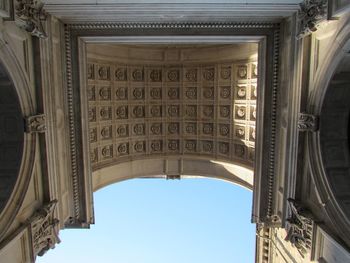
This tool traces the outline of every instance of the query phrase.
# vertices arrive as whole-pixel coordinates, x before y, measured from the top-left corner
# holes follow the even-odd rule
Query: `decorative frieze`
[[[54,200],[37,211],[29,220],[31,235],[32,239],[33,253],[35,255],[41,256],[45,254],[48,250],[54,248],[56,244],[60,242],[58,235],[58,227],[59,219],[55,218],[54,213],[57,202],[58,201]]]
[[[46,130],[47,129],[46,124],[46,117],[44,114],[40,114],[38,115],[30,116],[25,119],[26,125],[25,130],[26,128],[26,132],[31,133],[44,133]]]
[[[44,29],[44,23],[47,18],[47,14],[43,8],[44,4],[40,1],[36,0],[16,0],[15,11],[16,15],[22,23],[21,27],[22,26],[26,31],[39,38],[46,38],[47,36]]]
[[[312,246],[312,242],[314,225],[314,220],[310,212],[301,207],[294,199],[289,198],[288,201],[291,213],[290,217],[287,220],[287,235],[285,240],[291,242],[293,246],[295,246],[301,255],[304,257],[310,252]]]
[[[297,38],[302,38],[316,31],[319,22],[326,19],[328,4],[328,0],[305,0],[301,3],[300,4],[300,8],[298,16],[299,20],[299,31],[297,35]]]
[[[298,129],[301,131],[309,131],[314,132],[318,130],[318,117],[314,115],[305,113],[301,113],[299,114],[298,125]]]

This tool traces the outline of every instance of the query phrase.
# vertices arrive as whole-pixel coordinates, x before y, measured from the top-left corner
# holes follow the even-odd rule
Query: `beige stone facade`
[[[66,228],[85,228],[94,223],[93,192],[107,185],[127,179],[161,177],[173,179],[201,176],[222,179],[238,184],[253,191],[252,221],[257,225],[256,262],[350,262],[350,155],[349,136],[350,6],[348,1],[325,0],[245,1],[188,1],[184,4],[177,1],[58,1],[54,0],[38,1],[4,0],[0,6],[0,263],[34,262],[37,256],[42,256],[59,242],[59,230]]]

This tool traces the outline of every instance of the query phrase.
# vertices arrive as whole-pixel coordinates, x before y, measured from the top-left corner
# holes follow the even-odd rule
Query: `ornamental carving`
[[[161,152],[162,150],[162,146],[163,144],[161,140],[153,140],[151,143],[151,151],[157,153]]]
[[[180,115],[180,109],[179,105],[172,105],[168,106],[168,113],[169,117],[179,117]]]
[[[154,82],[158,82],[162,81],[162,71],[160,70],[152,70],[150,74],[150,80]]]
[[[203,117],[210,118],[212,118],[214,114],[214,107],[210,105],[206,105],[208,106],[203,106],[203,110],[202,111]]]
[[[179,70],[169,70],[168,73],[168,80],[172,82],[176,82],[179,81]]]
[[[137,142],[134,144],[134,148],[135,152],[140,153],[146,152],[145,151],[145,142],[143,141],[138,141],[140,142]]]
[[[190,99],[196,100],[197,98],[197,88],[195,87],[189,87],[186,89],[186,93],[185,93],[187,98]]]
[[[101,87],[99,93],[101,101],[102,100],[111,100],[111,88],[109,87]]]
[[[195,123],[187,123],[185,129],[186,133],[194,135],[197,134],[197,124]]]
[[[229,99],[231,95],[231,87],[229,86],[224,86],[226,87],[221,87],[220,90],[220,98],[225,99]]]
[[[213,142],[211,141],[203,141],[202,144],[202,149],[204,153],[212,153],[213,151]]]
[[[175,65],[174,69],[159,65],[125,65],[121,66],[117,63],[100,60],[98,62],[88,61],[89,66],[92,70],[94,78],[88,76],[87,94],[89,107],[89,128],[91,162],[94,169],[122,160],[137,158],[154,154],[200,154],[209,155],[213,158],[225,159],[229,161],[235,160],[248,165],[252,163],[254,154],[256,106],[254,95],[257,89],[256,80],[245,76],[247,70],[250,77],[253,73],[254,63],[241,64],[193,65],[189,67]],[[235,72],[241,67],[243,78],[239,78]],[[114,72],[113,79],[109,79],[109,72]],[[100,70],[106,72],[101,75]]]
[[[175,100],[179,99],[179,88],[171,87],[170,89],[169,87],[168,93],[169,99]]]
[[[213,123],[205,123],[204,122],[202,131],[204,135],[213,135],[214,127]]]
[[[239,79],[246,79],[247,77],[247,66],[243,65],[242,65],[238,67],[237,71],[237,75]]]
[[[128,106],[119,106],[118,108],[117,106],[116,113],[116,118],[119,119],[127,119],[128,117]]]
[[[235,147],[234,151],[236,156],[243,158],[245,156],[246,150],[244,145],[236,144],[235,143]]]
[[[21,27],[32,35],[41,38],[47,38],[47,34],[45,33],[43,24],[44,24],[47,18],[47,14],[43,8],[44,4],[40,1],[34,0],[16,0],[15,11],[17,16],[22,23]]]
[[[196,119],[197,117],[197,106],[195,105],[186,105],[185,110],[185,114],[187,118],[192,119]]]
[[[246,115],[246,108],[243,106],[240,106],[236,107],[236,118],[240,119],[244,119]]]
[[[245,99],[246,97],[246,87],[244,86],[238,86],[237,88],[237,92],[236,94],[238,99]]]
[[[162,115],[162,106],[160,105],[154,105],[150,107],[150,113],[152,117],[161,117]]]
[[[125,68],[117,68],[115,71],[115,79],[118,81],[126,81],[127,79],[127,69]]]
[[[128,129],[128,125],[126,124],[121,124],[123,125],[119,125],[117,128],[117,137],[127,137],[129,134]]]
[[[88,89],[87,93],[88,97],[88,100],[91,101],[95,101],[96,99],[96,91],[95,86],[89,86]]]
[[[118,146],[117,150],[120,156],[121,155],[127,155],[129,152],[129,143],[122,143]]]
[[[185,74],[186,80],[192,82],[196,82],[197,80],[197,69],[191,69],[187,70]]]
[[[220,117],[224,118],[228,118],[230,115],[230,107],[228,106],[220,106]]]
[[[197,144],[195,140],[186,140],[185,143],[185,149],[190,152],[196,152]]]
[[[105,159],[108,158],[112,158],[113,156],[113,146],[111,145],[106,146],[102,147],[101,153],[103,158]]]
[[[53,249],[57,243],[60,243],[60,240],[58,236],[58,225],[59,221],[54,214],[57,201],[55,200],[36,211],[34,215],[29,219],[30,230],[32,239],[33,253],[34,255],[43,256],[49,249]]]
[[[90,132],[89,135],[90,141],[91,143],[96,142],[97,142],[97,128],[90,128]]]
[[[243,126],[239,126],[237,127],[236,128],[235,134],[236,136],[237,137],[241,139],[245,138],[245,127]]]
[[[101,120],[110,120],[112,117],[112,107],[104,106],[100,108],[100,116]]]
[[[327,5],[328,0],[304,0],[303,2],[299,4],[300,8],[298,16],[299,20],[299,31],[297,35],[297,38],[302,38],[316,31],[318,26],[318,23],[325,19],[326,19],[328,4]]]
[[[171,151],[178,151],[179,149],[179,140],[169,140],[168,143],[168,149]]]
[[[112,137],[112,126],[105,126],[107,127],[103,127],[101,130],[101,135],[102,139],[111,139]]]
[[[214,68],[206,68],[208,69],[204,69],[203,74],[203,76],[204,80],[208,81],[212,81],[214,80],[215,72]]]
[[[128,98],[128,91],[126,87],[119,87],[121,88],[117,88],[116,93],[116,99],[119,100],[127,100]]]
[[[301,113],[299,114],[298,125],[298,129],[301,131],[309,131],[313,132],[318,130],[318,117],[314,115],[305,113]]]
[[[229,154],[229,144],[224,142],[219,142],[219,153],[226,155]]]
[[[26,132],[31,133],[44,133],[46,130],[46,117],[44,114],[40,114],[38,115],[30,116],[26,118]]]
[[[153,123],[150,128],[151,133],[155,135],[159,135],[162,134],[162,124],[160,123]]]
[[[94,65],[95,64],[88,64],[87,69],[87,78],[93,80],[95,78]]]
[[[134,134],[139,136],[144,135],[145,135],[145,124],[143,123],[139,123],[135,124],[133,128],[133,132]]]
[[[143,81],[144,77],[143,69],[135,69],[132,73],[132,77],[134,81]]]
[[[214,87],[205,87],[203,90],[203,97],[206,99],[214,99]]]
[[[171,134],[178,134],[179,132],[179,123],[169,123],[168,126],[168,133]]]
[[[223,67],[222,69],[221,67],[220,75],[221,79],[225,80],[229,80],[231,76],[231,67]]]
[[[230,130],[229,125],[225,124],[220,124],[219,127],[219,131],[221,136],[228,137],[230,133]]]
[[[144,98],[144,88],[134,88],[132,95],[133,93],[133,99],[138,100],[143,100]]]
[[[110,70],[111,69],[107,66],[100,66],[98,70],[98,76],[99,80],[109,80]]]
[[[162,92],[161,88],[152,88],[150,91],[150,97],[153,99],[158,100],[162,98]]]
[[[312,245],[313,232],[314,224],[314,220],[312,214],[307,210],[302,207],[293,199],[289,198],[288,201],[291,213],[289,218],[287,220],[287,235],[285,240],[291,242],[293,246],[295,246],[303,258],[310,252]]]
[[[141,118],[145,117],[145,110],[144,106],[137,105],[139,106],[134,106],[132,111],[135,118]]]

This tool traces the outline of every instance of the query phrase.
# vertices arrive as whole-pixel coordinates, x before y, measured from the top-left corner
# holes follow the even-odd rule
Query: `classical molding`
[[[54,215],[57,202],[58,201],[54,200],[49,203],[38,210],[35,213],[29,220],[29,225],[31,233],[32,241],[32,247],[34,256],[41,256],[45,254],[48,250],[54,248],[56,244],[60,242],[58,235],[58,225],[59,221]]]
[[[304,0],[300,5],[300,9],[298,14],[299,22],[299,30],[297,36],[298,39],[302,38],[316,31],[318,26],[318,23],[326,19],[328,4],[328,0]]]
[[[196,1],[189,1],[184,4],[180,1],[172,1],[172,4],[167,1],[140,1],[126,4],[119,1],[106,1],[110,3],[103,3],[100,1],[96,4],[71,4],[67,2],[56,4],[60,1],[50,1],[45,5],[45,9],[51,14],[58,17],[66,23],[82,23],[103,21],[116,22],[130,22],[134,21],[143,22],[147,21],[150,22],[198,22],[215,21],[220,22],[240,20],[244,21],[251,20],[251,14],[254,13],[254,19],[265,21],[277,21],[284,17],[288,17],[294,14],[298,9],[298,4],[281,4],[276,2],[275,4],[248,3],[237,3],[237,1],[201,1],[201,4]]]
[[[25,128],[26,132],[31,133],[43,133],[45,132],[47,128],[46,123],[46,118],[45,114],[40,114],[38,115],[30,116],[25,119],[26,124]]]
[[[299,131],[309,131],[314,132],[318,130],[318,116],[306,113],[301,113],[299,114],[298,123],[298,127]]]
[[[310,253],[312,246],[314,227],[314,221],[313,217],[310,212],[302,207],[293,199],[289,198],[288,201],[291,213],[289,218],[287,220],[287,235],[285,240],[291,242],[292,245],[295,246],[302,257],[306,257],[306,255]]]
[[[275,201],[273,197],[275,174],[275,153],[277,130],[277,109],[279,74],[280,23],[268,22],[264,23],[256,22],[214,22],[203,23],[199,22],[183,23],[179,22],[165,23],[109,23],[97,23],[69,24],[65,25],[66,66],[67,96],[70,130],[70,141],[72,169],[72,186],[74,202],[74,221],[84,222],[86,205],[80,194],[84,185],[84,169],[83,162],[90,162],[82,158],[81,135],[82,127],[79,104],[76,102],[82,99],[78,97],[79,91],[78,74],[79,68],[76,62],[79,60],[78,41],[102,41],[107,38],[111,38],[123,34],[139,36],[139,43],[143,36],[147,39],[147,34],[153,34],[158,39],[153,39],[152,43],[162,43],[162,37],[175,34],[172,39],[182,35],[194,38],[194,34],[199,36],[201,44],[204,36],[222,36],[242,38],[254,36],[256,42],[263,43],[261,50],[262,53],[266,44],[273,46],[269,51],[268,62],[261,60],[262,64],[267,62],[268,70],[262,74],[272,76],[269,80],[268,89],[263,81],[259,82],[260,88],[265,94],[266,106],[262,110],[266,113],[261,113],[259,123],[270,128],[259,140],[261,140],[260,151],[268,146],[271,150],[269,155],[261,159],[258,163],[263,163],[258,170],[258,174],[269,174],[261,178],[262,182],[258,184],[268,190],[260,193],[259,201],[264,203],[263,208],[255,212],[253,218],[259,222],[269,222],[275,219],[273,206]]]
[[[47,36],[44,29],[43,23],[47,18],[47,13],[43,8],[44,4],[42,2],[35,0],[16,0],[15,11],[16,15],[19,19],[21,23],[20,26],[32,35],[41,38],[46,38]]]

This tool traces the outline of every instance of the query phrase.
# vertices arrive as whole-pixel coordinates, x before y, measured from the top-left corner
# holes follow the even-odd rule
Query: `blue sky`
[[[82,262],[117,263],[230,263],[235,262],[244,263],[254,262],[255,254],[255,225],[250,223],[252,202],[252,192],[227,182],[210,179],[193,179],[175,180],[153,179],[136,179],[122,182],[109,186],[98,191],[94,195],[95,218],[96,224],[87,230],[66,229],[60,232],[61,243],[53,250],[48,251],[43,257],[37,257],[37,263],[78,263]]]

